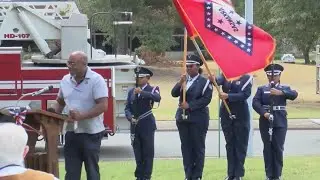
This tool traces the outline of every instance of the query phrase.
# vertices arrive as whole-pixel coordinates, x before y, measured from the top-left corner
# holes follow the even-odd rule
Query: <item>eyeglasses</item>
[[[71,61],[67,61],[67,63],[66,64],[70,66],[72,66],[76,65],[76,63]]]

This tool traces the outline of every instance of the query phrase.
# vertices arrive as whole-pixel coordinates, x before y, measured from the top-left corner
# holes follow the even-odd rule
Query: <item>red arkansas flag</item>
[[[275,50],[276,43],[272,36],[258,27],[249,23],[243,18],[236,13],[232,5],[231,0],[173,0],[176,8],[188,32],[188,35],[192,37],[199,37],[205,46],[210,55],[216,62],[226,77],[226,78],[231,79],[238,77],[244,74],[249,73],[262,69],[268,65],[272,60]]]

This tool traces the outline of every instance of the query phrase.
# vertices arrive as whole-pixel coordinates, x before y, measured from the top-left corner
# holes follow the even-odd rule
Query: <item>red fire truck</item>
[[[12,2],[0,1],[0,41],[22,41],[27,40],[34,41],[41,52],[40,54],[33,54],[28,60],[23,60],[23,52],[21,47],[0,47],[0,103],[3,105],[14,102],[23,95],[46,87],[50,85],[54,87],[51,91],[45,93],[39,96],[29,96],[24,99],[27,103],[40,102],[41,106],[34,108],[41,108],[46,110],[52,101],[55,100],[59,87],[59,83],[63,76],[67,74],[68,70],[65,65],[69,55],[72,51],[80,50],[87,53],[89,58],[89,66],[104,77],[109,90],[108,109],[104,114],[104,121],[106,129],[110,136],[118,132],[129,132],[130,123],[125,119],[124,110],[128,90],[135,86],[134,68],[143,61],[128,54],[107,54],[102,50],[93,48],[89,42],[91,37],[89,21],[86,15],[80,13],[74,1]],[[114,21],[114,24],[120,24],[127,25],[131,23],[130,21]],[[50,47],[50,41],[54,41],[56,47]]]

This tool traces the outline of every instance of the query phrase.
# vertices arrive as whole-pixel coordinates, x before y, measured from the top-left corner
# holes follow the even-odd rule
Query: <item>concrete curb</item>
[[[320,130],[320,126],[319,128],[288,128],[288,130]],[[155,131],[160,132],[175,132],[179,130],[177,129],[158,129]],[[218,131],[220,130],[218,128],[212,129],[213,128],[207,130],[210,131]],[[259,131],[259,130],[258,128],[254,128],[254,131]],[[223,130],[221,129],[220,129],[221,132]]]
[[[288,119],[288,130],[320,130],[320,119]],[[176,121],[172,121],[168,120],[169,121],[164,120],[164,121],[159,120],[155,123],[157,123],[157,131],[176,131],[178,130],[176,126]],[[209,125],[209,131],[219,131],[219,127],[218,120],[210,120]],[[259,130],[259,122],[258,120],[254,120],[252,124],[253,127],[255,131]]]
[[[312,122],[318,125],[320,125],[320,119],[311,119]]]

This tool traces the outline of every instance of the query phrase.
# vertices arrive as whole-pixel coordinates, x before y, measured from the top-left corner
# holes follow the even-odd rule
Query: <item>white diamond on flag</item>
[[[207,24],[206,28],[216,33],[226,39],[233,44],[243,51],[250,55],[252,54],[253,45],[252,38],[253,26],[235,12],[231,5],[223,1],[212,0],[208,0],[204,3],[205,13],[205,20],[206,24],[211,23],[210,28]]]

